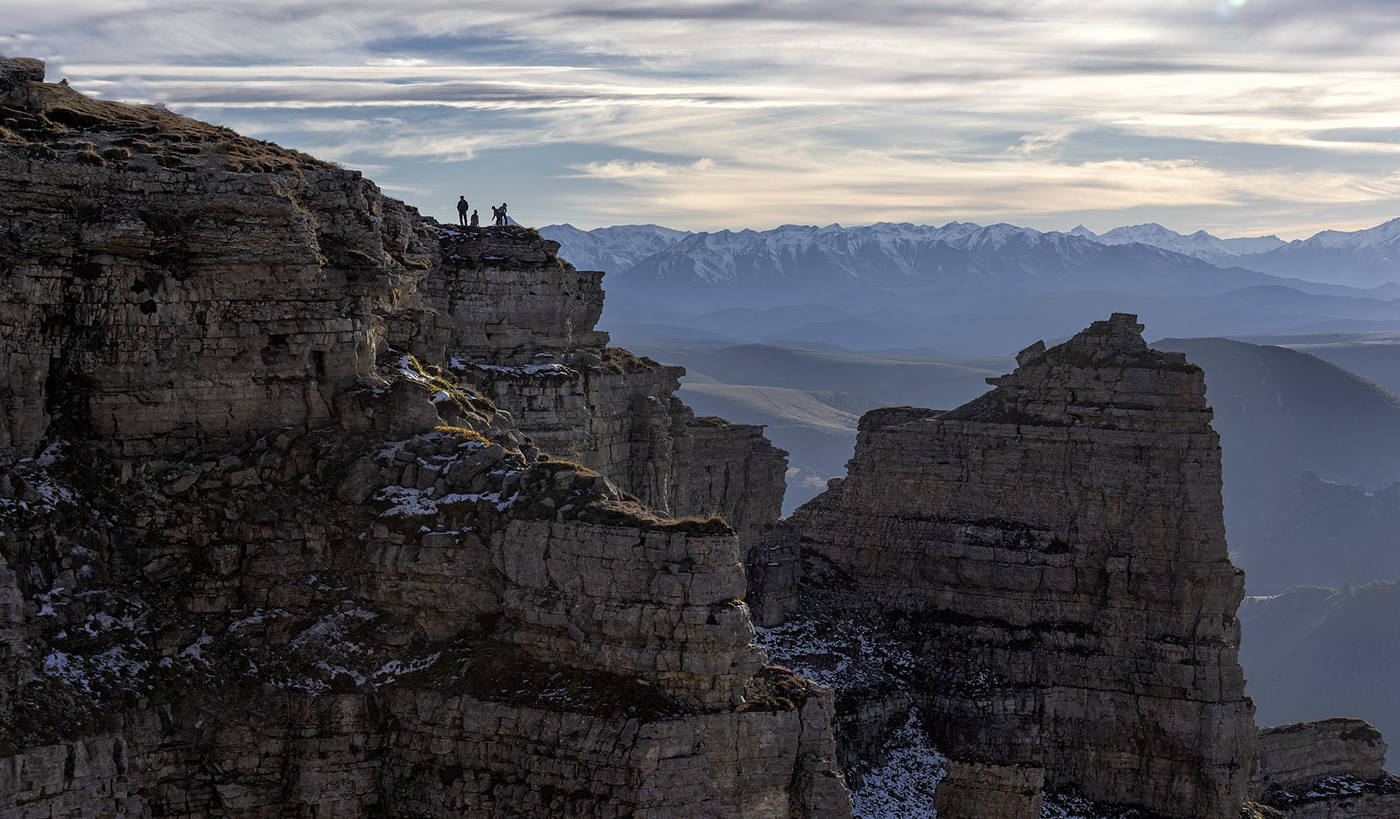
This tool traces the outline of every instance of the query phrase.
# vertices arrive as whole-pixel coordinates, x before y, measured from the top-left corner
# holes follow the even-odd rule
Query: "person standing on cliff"
[[[461,195],[456,206],[459,217],[459,225],[466,226],[468,218],[469,205],[463,194]]]
[[[499,208],[495,206],[491,206],[493,214],[493,225],[498,226],[501,224],[501,217],[500,213]]]
[[[503,202],[498,211],[498,226],[507,226],[507,204]]]

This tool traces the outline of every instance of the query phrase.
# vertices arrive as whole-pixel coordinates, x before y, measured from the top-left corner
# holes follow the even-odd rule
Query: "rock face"
[[[1400,816],[1400,779],[1383,771],[1386,747],[1379,731],[1364,721],[1350,718],[1334,718],[1313,722],[1282,725],[1261,729],[1258,750],[1258,770],[1252,788],[1257,801],[1291,819],[1336,819],[1355,817],[1366,819]]]
[[[851,808],[835,761],[831,691],[771,665],[752,639],[739,537],[721,518],[673,519],[661,513],[724,512],[751,526],[776,517],[768,488],[745,493],[742,482],[781,479],[781,455],[751,429],[697,420],[673,397],[677,372],[608,348],[592,326],[602,301],[598,274],[577,272],[554,256],[556,246],[519,227],[457,233],[432,224],[352,172],[157,109],[96,102],[42,80],[36,61],[0,61],[0,729],[0,816],[572,816],[843,817]]]
[[[460,232],[440,230],[445,275],[428,280],[425,302],[439,312],[453,317],[451,347],[468,355],[457,359],[459,377],[507,410],[539,449],[600,471],[656,509],[679,516],[720,514],[743,533],[780,517],[787,455],[764,438],[760,427],[697,418],[675,395],[683,371],[606,346],[607,334],[592,329],[602,310],[601,273],[576,271],[553,256],[559,244],[533,236],[524,241],[511,232]]]
[[[0,344],[0,393],[8,411],[0,435],[0,457],[26,456],[55,434],[102,437],[130,457],[161,457],[246,443],[254,432],[282,426],[324,425],[332,419],[336,397],[371,375],[385,332],[384,316],[435,264],[430,232],[416,228],[417,214],[384,196],[357,172],[340,169],[159,110],[91,101],[59,86],[24,81],[6,88],[0,187],[5,205],[0,233],[0,303],[7,332]]]
[[[1266,728],[1261,731],[1259,745],[1259,768],[1256,789],[1266,792],[1272,789],[1295,790],[1331,777],[1348,776],[1364,780],[1373,780],[1383,776],[1386,746],[1378,730],[1361,720],[1346,718],[1333,718],[1314,722],[1290,724]]]
[[[813,595],[823,605],[870,610],[920,658],[911,691],[935,744],[949,755],[948,772],[938,790],[939,817],[1039,816],[1041,788],[1172,817],[1234,817],[1244,802],[1255,753],[1255,728],[1236,655],[1242,576],[1228,561],[1221,514],[1219,450],[1200,370],[1177,355],[1148,350],[1134,316],[1116,313],[1049,351],[1041,343],[1020,353],[1016,372],[991,381],[998,389],[952,412],[900,408],[872,411],[863,417],[848,477],[794,514]]]

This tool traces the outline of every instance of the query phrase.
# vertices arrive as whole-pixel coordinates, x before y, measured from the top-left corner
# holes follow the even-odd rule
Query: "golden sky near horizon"
[[[167,103],[172,109],[363,169],[389,192],[446,219],[459,192],[480,203],[510,200],[512,215],[531,225],[567,221],[582,227],[651,222],[692,230],[828,223],[1003,221],[1044,229],[1106,228],[1154,220],[1182,232],[1303,238],[1319,230],[1368,228],[1400,213],[1400,3],[1297,0],[1023,0],[1019,2],[685,2],[472,4],[432,0],[391,8],[363,0],[193,4],[171,0],[68,0],[62,4],[0,0],[0,53],[46,59],[50,77],[104,98]]]

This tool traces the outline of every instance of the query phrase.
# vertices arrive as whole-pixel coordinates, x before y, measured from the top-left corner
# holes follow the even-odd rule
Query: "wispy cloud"
[[[605,162],[591,162],[580,165],[568,165],[569,169],[577,172],[580,177],[597,179],[618,180],[628,180],[674,178],[679,176],[710,172],[715,169],[715,163],[711,160],[704,158],[685,166],[649,161],[636,162],[616,159]]]
[[[582,222],[671,220],[683,227],[830,220],[833,210],[859,214],[842,218],[1057,218],[1131,210],[1139,220],[1159,209],[1226,232],[1256,226],[1260,212],[1273,214],[1281,225],[1324,227],[1396,211],[1399,143],[1390,137],[1400,105],[1400,6],[1383,0],[1008,0],[851,3],[847,0],[637,0],[611,4],[566,0],[500,5],[421,0],[409,8],[361,0],[226,0],[216,5],[169,0],[72,0],[62,3],[9,0],[0,51],[39,56],[78,88],[112,98],[157,101],[345,162],[383,168],[384,184],[428,207],[455,201],[443,177],[512,188],[512,200],[550,219]]]

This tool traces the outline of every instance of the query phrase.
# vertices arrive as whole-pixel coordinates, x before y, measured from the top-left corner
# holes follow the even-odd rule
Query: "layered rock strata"
[[[672,394],[676,373],[606,348],[592,327],[601,299],[597,278],[556,260],[553,246],[521,228],[446,233],[356,174],[157,109],[96,102],[43,79],[35,61],[0,61],[0,408],[0,816],[778,816],[843,817],[850,809],[835,758],[831,692],[765,663],[748,617],[738,536],[718,517],[676,521],[649,509],[617,486],[687,509],[761,515],[736,485],[775,463],[751,430],[694,423]],[[522,393],[537,378],[566,379],[579,430],[606,429],[597,446],[575,445],[609,473],[545,457],[529,434],[554,420],[526,405],[506,409],[481,393],[490,373],[502,397]],[[754,444],[754,472],[723,473],[716,461]]]
[[[808,561],[807,580],[816,605],[864,612],[914,649],[918,669],[903,672],[935,743],[951,758],[938,794],[939,817],[1039,816],[1041,787],[1171,817],[1233,817],[1244,803],[1255,754],[1255,730],[1236,655],[1242,576],[1228,561],[1221,514],[1219,450],[1200,370],[1179,356],[1148,349],[1134,316],[1116,313],[1049,351],[1039,344],[1020,353],[1016,372],[991,381],[997,389],[951,413],[905,408],[872,411],[863,418],[848,476],[792,516]]]
[[[1383,771],[1387,747],[1379,731],[1362,720],[1338,717],[1314,722],[1282,725],[1261,729],[1258,748],[1258,769],[1251,789],[1260,806],[1288,819],[1366,819],[1400,816],[1400,778]]]
[[[577,271],[554,255],[559,246],[525,229],[448,230],[430,223],[358,174],[157,109],[103,103],[33,79],[41,64],[8,62],[0,188],[7,204],[0,240],[6,334],[0,341],[0,394],[13,409],[0,426],[0,456],[24,456],[58,428],[119,442],[127,456],[156,457],[247,442],[248,430],[325,425],[336,415],[335,397],[374,374],[374,360],[387,346],[432,362],[458,362],[459,373],[491,394],[546,451],[600,469],[652,506],[677,515],[723,513],[741,528],[778,519],[786,455],[746,427],[733,425],[730,447],[695,446],[694,417],[674,396],[681,371],[605,347],[607,336],[593,329],[604,300],[598,273]],[[747,447],[755,493],[742,497],[724,482],[725,458]]]
[[[453,318],[451,342],[457,376],[507,410],[541,450],[599,470],[653,507],[678,516],[719,514],[742,532],[776,521],[780,517],[787,455],[763,437],[761,427],[698,418],[675,396],[684,368],[663,365],[606,345],[608,335],[593,329],[602,309],[601,273],[577,271],[556,257],[559,243],[502,232],[440,230],[445,274],[425,283],[425,303]]]

